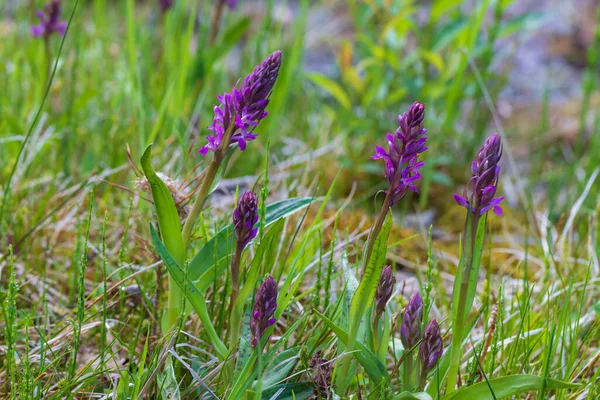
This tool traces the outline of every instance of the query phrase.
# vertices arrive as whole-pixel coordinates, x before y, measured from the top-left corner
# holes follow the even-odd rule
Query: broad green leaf
[[[221,360],[225,360],[228,356],[228,350],[221,340],[214,327],[210,318],[206,305],[206,301],[202,294],[190,280],[189,278],[176,262],[158,236],[153,226],[150,225],[152,239],[156,249],[172,277],[179,287],[186,295],[188,300],[196,311],[206,331],[219,355]]]
[[[175,374],[172,362],[172,358],[169,356],[166,361],[164,370],[159,374],[158,381],[159,386],[161,390],[161,395],[163,399],[169,399],[178,400],[181,398],[179,388]]]
[[[393,400],[432,400],[431,396],[427,393],[423,392],[419,393],[413,393],[406,391],[405,391],[393,397]]]
[[[340,85],[326,76],[316,73],[311,73],[313,74],[308,74],[308,78],[319,87],[324,90],[332,96],[347,110],[351,110],[351,101],[348,95]]]
[[[352,336],[356,337],[362,319],[368,307],[372,304],[386,258],[387,246],[387,242],[392,225],[392,216],[389,211],[378,237],[370,239],[375,241],[373,247],[372,253],[368,264],[366,267],[358,287],[353,297],[350,307],[349,334],[352,342]]]
[[[543,377],[532,375],[512,375],[481,382],[471,386],[462,388],[452,393],[442,397],[442,400],[461,399],[493,400],[515,396],[527,392],[541,390],[543,383]],[[548,389],[576,389],[581,387],[581,385],[547,378],[545,386]]]
[[[356,342],[357,351],[354,354],[373,382],[378,385],[385,381],[389,376],[385,367],[381,362],[376,355],[360,342]],[[315,314],[324,321],[324,322],[336,335],[344,344],[347,344],[349,338],[347,332],[342,329],[327,317],[315,310]]]
[[[310,382],[294,382],[292,383],[288,383],[277,385],[262,391],[262,396],[260,397],[264,400],[304,400],[314,397],[313,386]]]
[[[205,244],[203,248],[193,257],[188,267],[188,276],[193,281],[197,281],[197,287],[202,292],[208,288],[212,282],[214,276],[220,274],[226,268],[226,264],[221,262],[232,254],[234,250],[233,223],[221,230]],[[266,226],[270,225],[281,219],[293,214],[299,210],[306,207],[314,201],[313,197],[303,197],[284,200],[267,205]],[[213,271],[216,264],[217,272]]]
[[[146,149],[141,159],[141,165],[145,175],[150,185],[153,199],[157,214],[160,231],[165,246],[178,263],[183,263],[185,259],[185,252],[183,242],[181,235],[181,226],[175,203],[171,193],[163,182],[157,175],[153,169],[151,164],[152,150],[152,143]]]

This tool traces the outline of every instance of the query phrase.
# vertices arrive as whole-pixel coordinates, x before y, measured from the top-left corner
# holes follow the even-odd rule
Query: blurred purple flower
[[[49,38],[52,33],[55,32],[63,36],[66,30],[67,24],[60,20],[61,8],[60,0],[52,0],[44,6],[44,11],[40,10],[36,10],[36,15],[39,19],[40,23],[31,27],[33,37],[40,37]]]
[[[233,215],[233,220],[237,239],[242,249],[256,236],[258,229],[254,227],[258,220],[258,203],[257,196],[254,192],[248,191],[241,196],[235,209]]]
[[[228,6],[230,10],[235,10],[237,6],[238,1],[236,0],[226,0],[227,6]]]
[[[391,296],[393,292],[394,286],[396,282],[393,271],[391,266],[387,266],[383,268],[378,286],[376,290],[375,303],[376,301],[376,315],[378,316],[382,315],[385,310],[385,307]]]
[[[250,321],[250,327],[253,337],[251,344],[254,347],[256,347],[267,328],[275,324],[276,320],[273,316],[277,307],[277,287],[276,283],[272,277],[268,276],[264,282],[262,283],[256,296],[254,305]]]
[[[159,1],[159,5],[163,13],[168,11],[173,5],[174,4],[174,0],[157,0]]]
[[[427,372],[431,371],[437,364],[443,352],[443,344],[438,324],[436,320],[431,320],[425,329],[423,340],[419,347],[419,357],[423,366]]]
[[[420,154],[427,150],[426,142],[427,138],[425,135],[427,131],[423,126],[424,114],[425,106],[419,102],[415,102],[408,111],[402,114],[398,118],[399,128],[393,133],[387,133],[388,151],[380,146],[376,146],[376,153],[370,158],[375,159],[383,159],[385,163],[385,175],[389,182],[389,186],[388,191],[392,192],[390,207],[392,206],[405,195],[408,189],[418,193],[417,189],[414,185],[414,181],[418,180],[421,176],[418,170],[425,164],[418,160]]]
[[[491,209],[498,215],[501,216],[504,214],[500,205],[505,196],[494,197],[497,189],[500,167],[499,162],[502,155],[502,145],[500,136],[496,133],[487,138],[472,164],[472,176],[465,187],[462,196],[454,193],[454,198],[458,204],[466,208],[478,216],[482,215]],[[472,193],[470,197],[467,192],[470,183],[472,186]]]
[[[237,143],[242,152],[246,147],[246,142],[254,139],[259,136],[252,132],[267,115],[266,108],[269,102],[269,97],[279,73],[283,53],[276,51],[255,67],[251,74],[246,77],[242,83],[240,88],[234,87],[231,93],[226,93],[217,97],[221,105],[213,107],[215,115],[212,125],[207,127],[214,134],[207,137],[208,144],[201,148],[200,153],[205,156],[210,151],[215,152],[229,128],[234,129],[229,144]]]
[[[421,325],[423,317],[423,302],[419,294],[420,293],[415,293],[411,298],[405,309],[400,330],[401,341],[403,344],[405,349],[408,350],[415,346],[421,338]]]

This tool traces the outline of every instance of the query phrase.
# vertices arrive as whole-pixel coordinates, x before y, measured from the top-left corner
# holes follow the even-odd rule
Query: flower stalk
[[[223,139],[214,153],[213,157],[207,168],[201,187],[195,201],[182,230],[182,237],[185,249],[188,246],[193,226],[197,220],[199,215],[210,192],[211,187],[227,151],[230,139],[233,133],[234,125],[231,124],[226,131]]]
[[[472,307],[478,279],[479,270],[483,249],[487,216],[487,211],[492,210],[498,215],[503,215],[502,209],[500,205],[504,197],[494,197],[497,189],[500,170],[499,162],[502,154],[502,143],[499,135],[494,134],[486,140],[472,164],[472,176],[468,181],[462,196],[457,194],[454,195],[456,202],[467,209],[467,215],[459,265],[453,291],[452,308],[453,321],[452,326],[453,331],[450,349],[450,362],[447,385],[447,393],[451,393],[456,389],[462,352],[462,343],[465,335],[464,331],[467,319]],[[471,193],[466,192],[471,186]]]

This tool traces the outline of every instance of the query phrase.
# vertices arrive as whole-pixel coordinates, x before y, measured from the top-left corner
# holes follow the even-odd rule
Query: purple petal
[[[462,206],[468,209],[469,205],[469,204],[465,198],[464,197],[457,194],[453,194],[453,196],[458,205]]]
[[[31,28],[31,30],[33,37],[40,37],[43,35],[44,31],[44,29],[42,25],[33,25]]]
[[[67,25],[66,23],[59,23],[55,28],[56,32],[60,34],[61,36],[65,36],[64,35],[66,31]]]

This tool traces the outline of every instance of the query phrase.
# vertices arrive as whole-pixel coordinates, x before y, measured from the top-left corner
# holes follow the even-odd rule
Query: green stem
[[[372,321],[371,329],[373,341],[373,349],[372,349],[375,354],[379,353],[380,340],[379,335],[379,323],[381,315],[380,315],[376,313]]]
[[[404,372],[403,381],[403,390],[412,391],[414,387],[412,380],[413,371],[414,367],[414,359],[413,354],[408,354],[403,364],[403,374]],[[405,349],[405,351],[410,351],[413,349]]]
[[[462,270],[459,278],[460,280],[458,288],[459,290],[458,305],[453,316],[452,335],[451,345],[450,364],[448,374],[447,393],[451,393],[455,390],[458,378],[464,333],[465,321],[469,311],[466,304],[469,290],[470,277],[473,263],[475,240],[479,219],[473,214],[467,219],[467,223],[462,254]],[[455,284],[455,291],[457,287]]]
[[[211,187],[219,169],[221,163],[229,146],[230,139],[233,133],[234,127],[233,122],[228,128],[215,153],[211,162],[207,168],[202,184],[195,202],[185,222],[182,232],[182,236],[184,247],[184,249],[187,249],[192,231],[192,229],[197,219],[210,192]],[[234,114],[231,119],[234,120],[235,116]]]
[[[369,236],[369,240],[367,246],[366,255],[363,264],[363,273],[368,265],[371,257],[375,241],[381,230],[386,218],[390,208],[392,190],[388,190],[388,193],[387,193],[379,215],[371,231]]]
[[[219,31],[221,19],[225,2],[225,0],[218,0],[212,22],[210,37],[210,45],[214,44]]]
[[[208,196],[210,188],[216,176],[221,161],[216,152],[207,169],[206,173],[196,200],[188,217],[185,222],[182,232],[182,237],[184,245],[184,249],[188,247],[192,229],[201,211]]]
[[[232,290],[230,302],[230,310],[229,315],[231,316],[236,301],[239,294],[240,284],[240,278],[239,280],[240,272],[240,267],[241,255],[243,251],[242,243],[238,241],[236,245],[236,249],[234,257],[231,266],[231,270]]]
[[[428,372],[425,365],[421,362],[421,368],[418,381],[419,381],[418,387],[418,391],[420,392],[424,391],[425,386],[426,384],[427,376]]]

